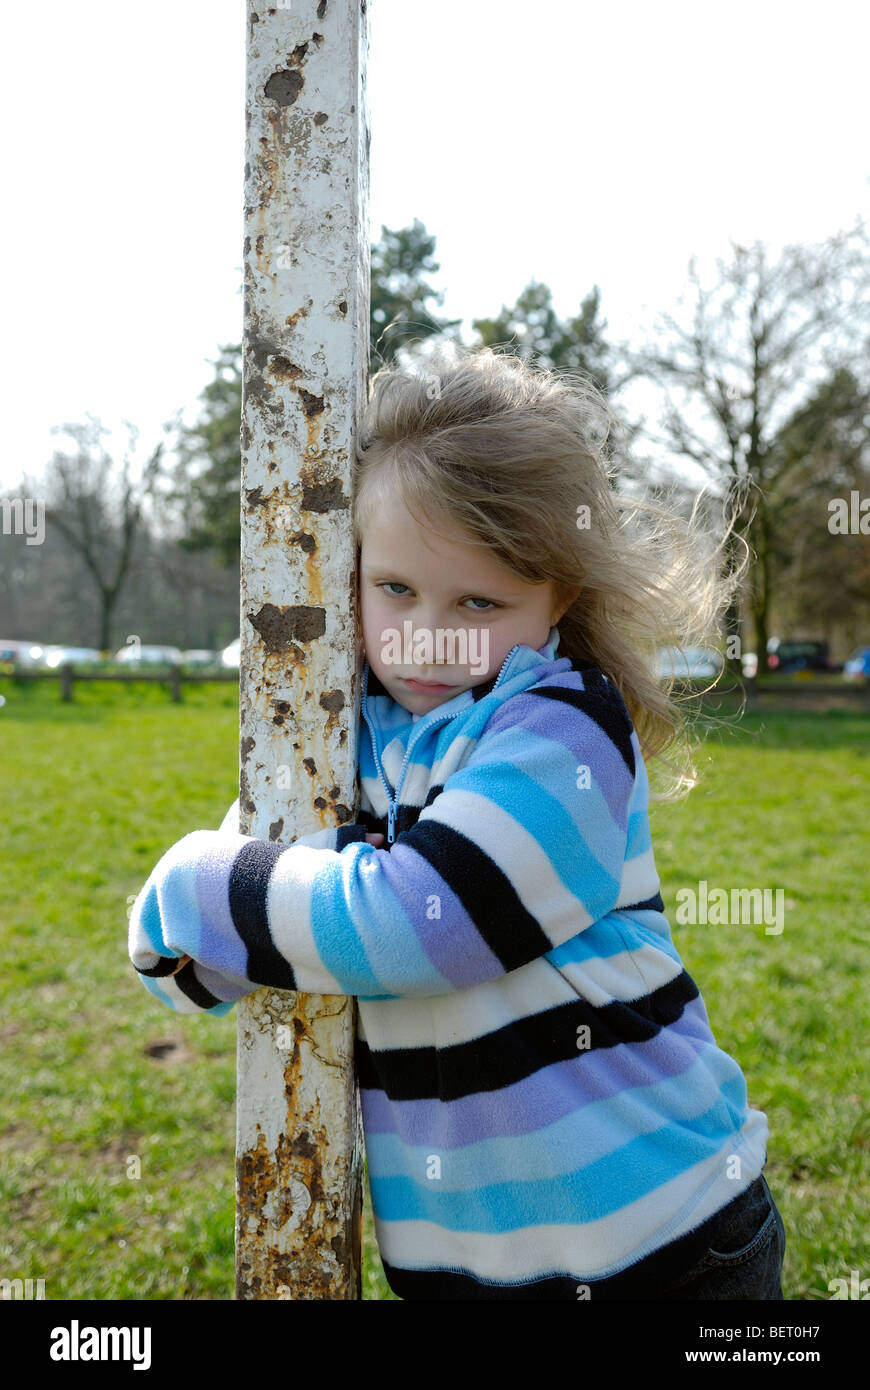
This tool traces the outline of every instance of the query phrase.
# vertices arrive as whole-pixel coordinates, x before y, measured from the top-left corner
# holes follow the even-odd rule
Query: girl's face
[[[363,643],[370,666],[392,698],[411,713],[425,714],[464,691],[492,679],[513,646],[521,643],[538,650],[546,641],[551,627],[558,622],[568,603],[557,608],[551,583],[528,584],[485,550],[469,544],[456,532],[449,541],[420,527],[395,493],[371,512],[362,534],[360,558],[360,605]],[[427,691],[408,683],[413,680],[440,683]]]

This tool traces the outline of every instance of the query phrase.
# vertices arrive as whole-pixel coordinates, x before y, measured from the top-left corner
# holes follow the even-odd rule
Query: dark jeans
[[[781,1273],[786,1240],[784,1223],[763,1174],[742,1193],[694,1231],[665,1246],[618,1275],[588,1283],[592,1303],[600,1298],[646,1300],[783,1300]]]
[[[707,1236],[708,1247],[698,1262],[683,1278],[660,1296],[669,1299],[696,1300],[783,1300],[781,1273],[786,1243],[784,1222],[762,1173],[744,1194],[714,1216],[712,1228]]]

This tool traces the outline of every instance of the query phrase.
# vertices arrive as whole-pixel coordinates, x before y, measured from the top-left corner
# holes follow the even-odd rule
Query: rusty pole
[[[361,655],[356,643],[355,555],[350,514],[350,461],[355,431],[366,396],[369,308],[367,0],[293,0],[268,6],[247,0],[245,221],[241,518],[240,831],[281,843],[354,818]],[[353,1066],[355,999],[261,988],[239,1005],[237,1085],[236,1298],[353,1299],[361,1297],[362,1138]]]

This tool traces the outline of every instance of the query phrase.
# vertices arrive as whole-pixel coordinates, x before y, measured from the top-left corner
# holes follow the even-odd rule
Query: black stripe
[[[175,978],[179,988],[192,1002],[202,1009],[210,1009],[223,1001],[209,991],[196,976],[194,969],[195,963],[192,959],[178,973]]]
[[[400,1101],[437,1098],[447,1102],[483,1092],[497,1091],[518,1082],[545,1067],[625,1043],[646,1042],[680,1017],[687,1003],[699,996],[698,987],[686,971],[645,997],[627,1004],[618,1000],[599,1007],[579,999],[512,1022],[483,1036],[447,1047],[372,1049],[359,1037],[355,1051],[359,1088],[382,1089],[391,1100]],[[577,1048],[579,1027],[589,1027],[589,1047]]]
[[[586,691],[578,691],[564,687],[548,686],[535,686],[526,693],[563,702],[579,710],[597,723],[602,730],[618,749],[633,778],[636,770],[634,749],[631,743],[632,726],[621,698],[615,690],[608,687],[612,694],[599,696]]]
[[[426,859],[459,899],[476,929],[507,972],[527,963],[553,949],[553,944],[519,899],[509,879],[497,866],[488,854],[472,841],[449,826],[434,819],[428,819],[423,824],[414,826],[404,837],[404,843]]]
[[[471,688],[471,692],[474,702],[478,702],[493,692],[498,676],[498,672],[487,681],[481,685],[477,685]]]
[[[366,685],[366,697],[388,695],[388,692],[379,679],[373,669],[369,665],[368,672],[368,677]]]
[[[369,828],[363,818],[353,823],[346,824],[336,827],[336,850],[341,851],[350,843],[365,841],[366,834]]]
[[[655,911],[662,913],[665,911],[665,904],[659,892],[655,896],[643,901],[634,903],[627,905],[620,905],[614,908],[613,912],[627,913],[644,910]]]
[[[455,1269],[423,1271],[402,1269],[389,1264],[382,1256],[381,1261],[387,1281],[392,1291],[404,1300],[425,1300],[552,1299],[566,1298],[576,1303],[578,1298],[577,1287],[581,1277],[553,1277],[516,1285],[495,1285],[484,1282],[468,1274],[457,1273]],[[583,1281],[592,1285],[590,1280]]]
[[[287,846],[260,840],[250,840],[237,853],[231,868],[228,896],[233,923],[247,949],[248,957],[246,976],[252,982],[290,990],[296,990],[295,977],[291,965],[277,950],[269,933],[266,901],[270,877],[277,859],[287,850]]]
[[[140,975],[151,977],[164,977],[171,974],[176,968],[178,964],[179,957],[159,957],[157,965],[151,968],[145,969],[136,966],[134,967]]]

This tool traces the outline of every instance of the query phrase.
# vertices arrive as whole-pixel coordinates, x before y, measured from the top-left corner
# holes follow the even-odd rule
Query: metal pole
[[[268,6],[247,0],[246,136],[241,520],[240,831],[279,843],[354,819],[361,656],[356,644],[355,556],[350,511],[350,461],[356,427],[366,398],[369,308],[367,0],[297,0]],[[361,1297],[362,1138],[353,1066],[355,999],[260,989],[239,1003],[236,1190],[236,1298],[352,1299]]]

